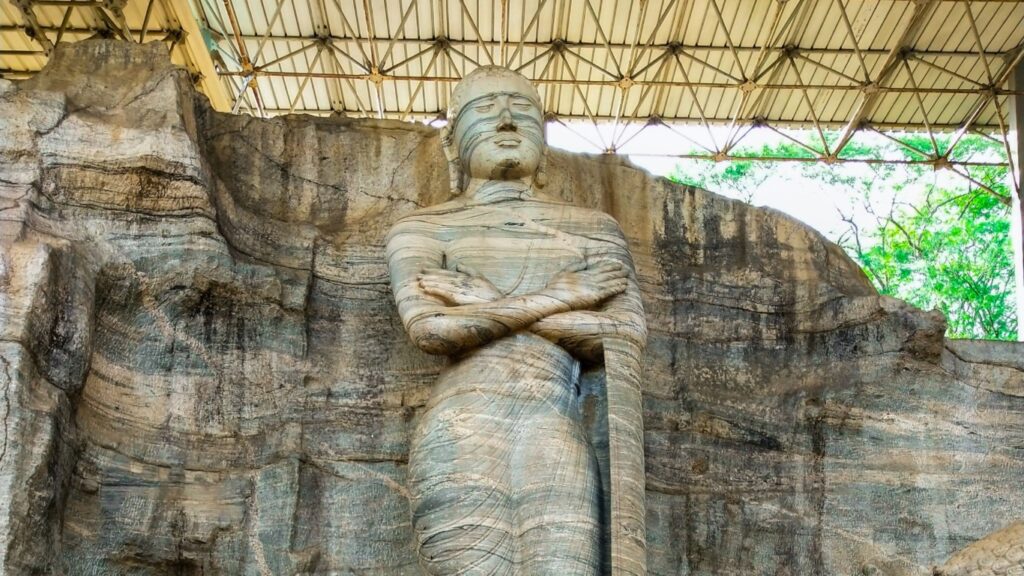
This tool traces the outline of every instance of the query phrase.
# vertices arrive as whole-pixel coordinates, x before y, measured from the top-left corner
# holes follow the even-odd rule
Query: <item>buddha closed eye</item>
[[[496,91],[480,95],[469,101],[455,120],[454,136],[465,172],[472,177],[487,179],[508,180],[534,175],[539,164],[544,149],[542,119],[539,108],[533,99],[523,94],[509,91]]]

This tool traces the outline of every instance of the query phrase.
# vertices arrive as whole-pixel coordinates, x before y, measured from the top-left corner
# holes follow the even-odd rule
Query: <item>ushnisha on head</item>
[[[470,73],[457,84],[452,95],[448,112],[448,123],[441,131],[442,144],[449,163],[452,191],[457,194],[463,192],[470,178],[490,180],[516,180],[532,177],[534,186],[542,186],[546,151],[543,114],[539,94],[529,80],[517,72],[498,66],[482,66]]]

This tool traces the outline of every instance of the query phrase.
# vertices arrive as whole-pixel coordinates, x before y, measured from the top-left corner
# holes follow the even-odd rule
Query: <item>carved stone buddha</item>
[[[647,335],[631,254],[617,222],[605,213],[560,202],[543,194],[545,157],[544,124],[539,95],[527,79],[508,69],[490,66],[477,69],[455,87],[442,140],[450,163],[454,200],[407,214],[392,227],[386,244],[392,288],[405,329],[415,345],[427,353],[447,356],[451,360],[440,374],[411,443],[408,480],[420,564],[427,574],[530,574],[547,575],[644,574],[642,424],[640,420],[639,361]],[[580,369],[606,370],[610,472],[600,472],[594,445],[582,421],[579,391]]]

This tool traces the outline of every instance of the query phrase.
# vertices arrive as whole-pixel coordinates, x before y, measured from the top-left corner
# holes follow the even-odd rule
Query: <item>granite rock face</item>
[[[0,411],[0,571],[7,574],[417,574],[405,478],[409,436],[443,361],[420,352],[407,340],[390,295],[383,245],[385,232],[403,213],[449,199],[447,171],[435,130],[396,122],[298,117],[262,120],[213,112],[159,46],[91,41],[60,46],[47,69],[29,82],[0,82]],[[943,318],[877,295],[852,261],[818,234],[784,215],[657,179],[617,158],[551,153],[548,189],[577,205],[602,209],[617,218],[631,246],[650,330],[644,376],[649,568],[651,574],[927,574],[961,548],[1024,517],[1024,348],[1015,344],[943,341]]]

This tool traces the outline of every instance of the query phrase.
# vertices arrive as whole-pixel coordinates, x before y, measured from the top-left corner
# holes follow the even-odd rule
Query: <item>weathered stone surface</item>
[[[934,576],[1024,576],[1024,522],[1018,522],[993,533],[972,544],[954,555],[941,567],[933,571]]]
[[[390,227],[386,248],[391,286],[403,326],[418,349],[450,359],[435,382],[409,443],[407,485],[419,564],[427,574],[540,574],[646,576],[645,499],[641,375],[647,325],[629,247],[617,223],[603,212],[566,203],[545,194],[544,117],[540,94],[527,78],[503,66],[481,66],[464,77],[453,90],[441,138],[449,166],[454,200],[409,212]],[[584,405],[602,401],[603,427],[585,416]],[[588,371],[603,388],[582,394],[580,383]]]
[[[0,456],[0,556],[5,573],[98,574],[230,573],[417,574],[405,478],[408,439],[443,361],[421,353],[406,338],[389,293],[383,236],[399,216],[449,199],[447,170],[434,129],[395,122],[297,117],[262,120],[214,113],[166,61],[162,47],[92,41],[61,46],[46,72],[19,84],[0,81],[0,361],[4,436]],[[617,219],[631,245],[650,333],[643,380],[646,434],[648,563],[650,574],[923,574],[980,537],[1024,517],[1024,356],[1021,345],[942,341],[942,318],[877,295],[847,256],[810,229],[780,214],[655,179],[617,158],[554,154],[549,161],[547,190],[577,205],[605,210]]]

